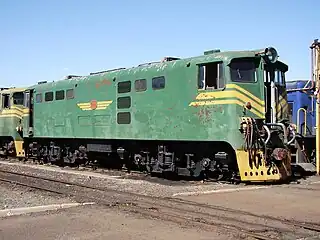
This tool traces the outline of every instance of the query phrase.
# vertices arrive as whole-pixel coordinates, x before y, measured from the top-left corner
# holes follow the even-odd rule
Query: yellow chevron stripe
[[[26,108],[18,106],[12,106],[8,109],[3,109],[0,113],[0,118],[4,118],[15,117],[22,119],[23,116],[28,116],[29,114],[29,108]]]
[[[204,101],[204,104],[199,101],[195,101],[190,103],[189,106],[208,105],[213,105],[212,102],[216,102],[213,104],[224,104],[221,102],[230,101],[230,100],[223,100],[221,99],[230,98],[236,98],[238,99],[237,104],[240,103],[239,105],[244,106],[247,102],[251,102],[252,108],[250,111],[263,118],[264,118],[265,112],[265,102],[252,94],[248,91],[235,84],[227,84],[226,86],[226,90],[209,92],[202,92],[197,95],[196,100],[199,100],[214,99],[214,101]],[[232,99],[233,103],[236,103]]]
[[[286,104],[279,105],[281,104],[279,104],[277,108],[277,111],[280,111],[283,110],[281,111],[288,110],[288,105]]]
[[[238,90],[247,96],[261,105],[264,105],[265,103],[265,101],[252,94],[252,93],[243,88],[238,85],[234,84],[226,84],[226,87],[227,89],[234,88]]]
[[[3,113],[10,111],[14,111],[22,113],[29,113],[29,108],[19,107],[21,106],[14,106],[16,105],[12,106],[8,109],[3,109],[2,112]]]
[[[277,118],[281,118],[282,115],[288,112],[288,108],[289,107],[285,106],[284,107],[280,109],[277,113]]]
[[[259,99],[259,101],[253,99],[249,97],[243,93],[236,90],[227,89],[222,91],[207,92],[203,92],[197,95],[196,99],[199,100],[205,99],[220,98],[235,97],[240,98],[244,101],[253,103],[257,103],[257,105],[264,106],[265,102],[264,101]]]
[[[286,96],[285,95],[287,94],[282,94],[284,95],[279,95],[278,104],[277,102],[277,107],[276,111],[277,111],[276,115],[278,119],[282,117],[282,115],[288,111],[288,105],[286,100]]]
[[[204,93],[200,93],[196,98],[196,100],[213,99],[218,100],[222,98],[236,98],[241,100],[244,104],[248,102],[250,102],[253,108],[254,108],[262,113],[264,113],[265,109],[264,110],[264,105],[261,105],[249,98],[243,94],[235,90],[224,90],[226,91],[208,92]]]
[[[22,119],[22,116],[20,114],[16,114],[13,113],[9,114],[0,114],[0,118],[11,118],[16,117],[20,119]]]
[[[282,99],[282,100],[278,102],[277,106],[277,110],[279,110],[284,107],[286,107],[286,105],[288,105],[286,100],[284,99]]]
[[[241,100],[237,99],[228,99],[226,100],[221,100],[215,101],[217,100],[210,101],[206,101],[192,102],[188,105],[191,106],[196,106],[219,105],[223,105],[234,104],[238,105],[242,107],[244,106],[244,104]],[[249,110],[256,115],[261,118],[264,118],[264,113],[262,113],[254,109]]]

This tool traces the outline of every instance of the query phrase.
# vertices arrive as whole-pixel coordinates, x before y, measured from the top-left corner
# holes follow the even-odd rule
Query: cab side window
[[[8,94],[3,94],[2,97],[2,108],[9,108],[10,106],[10,95]]]
[[[13,100],[13,104],[16,105],[22,105],[23,107],[24,103],[24,93],[22,92],[15,92],[15,94],[14,92],[12,96]]]
[[[279,84],[280,85],[285,86],[285,73],[280,70],[276,70],[275,73],[275,82]]]
[[[223,68],[223,63],[221,62],[210,62],[212,63],[208,63],[199,65],[198,78],[198,89],[206,90],[217,89],[223,89],[225,86],[225,82]]]
[[[25,92],[24,95],[24,106],[28,108],[30,107],[30,92]]]
[[[256,59],[252,58],[239,58],[237,59],[233,59],[229,65],[230,69],[230,76],[232,81],[234,82],[249,83],[253,83],[257,81],[256,70],[259,66],[259,62]]]

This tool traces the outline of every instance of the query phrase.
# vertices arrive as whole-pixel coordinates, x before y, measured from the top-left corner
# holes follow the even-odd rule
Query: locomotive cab
[[[258,170],[261,166],[265,165],[268,170],[267,174],[273,176],[275,179],[280,180],[288,179],[291,174],[291,156],[289,151],[290,145],[295,139],[294,131],[290,128],[285,79],[285,74],[288,70],[288,66],[285,64],[277,60],[278,56],[277,51],[271,47],[259,52],[256,56],[260,56],[262,61],[260,62],[259,66],[256,66],[256,71],[251,73],[252,77],[254,74],[259,75],[257,85],[265,89],[260,92],[260,96],[263,100],[264,106],[264,114],[263,119],[246,119],[243,123],[247,125],[244,130],[245,138],[250,137],[255,134],[257,134],[261,137],[256,137],[256,142],[254,143],[246,144],[246,150],[251,151],[254,149],[254,153],[259,148],[266,163],[259,165],[258,163],[255,167],[249,166],[250,174],[254,175],[254,169]],[[249,135],[245,132],[250,125],[251,129]],[[248,155],[249,161],[251,161],[252,156]],[[259,171],[255,171],[256,175],[258,176]],[[243,175],[246,175],[246,170]],[[255,127],[257,131],[253,130]]]
[[[294,138],[294,132],[291,131],[288,116],[288,106],[286,100],[285,75],[288,69],[287,65],[278,60],[278,53],[274,48],[270,47],[262,50],[247,52],[230,52],[224,55],[216,51],[204,55],[214,54],[214,58],[205,58],[198,64],[198,90],[196,99],[188,105],[200,110],[195,110],[205,127],[211,128],[213,124],[209,120],[209,116],[214,116],[215,120],[223,123],[218,127],[212,128],[210,138],[214,141],[218,140],[222,144],[225,139],[224,134],[228,135],[228,142],[236,152],[236,164],[242,181],[268,181],[288,179],[291,174],[291,159],[288,149]],[[225,159],[223,165],[230,165],[232,161]],[[233,155],[232,151],[227,150],[230,157]]]

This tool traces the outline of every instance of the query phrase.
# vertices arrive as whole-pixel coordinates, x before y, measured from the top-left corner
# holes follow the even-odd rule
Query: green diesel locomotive
[[[201,56],[182,59],[173,57],[168,57],[159,62],[149,63],[130,68],[123,68],[94,73],[87,76],[68,76],[65,80],[39,83],[22,91],[25,100],[20,108],[23,114],[18,116],[22,121],[23,150],[27,158],[36,158],[45,161],[81,164],[113,162],[118,168],[125,164],[130,170],[134,167],[153,173],[171,173],[196,177],[202,175],[219,179],[250,181],[274,181],[287,179],[291,174],[291,159],[288,147],[294,139],[288,123],[288,109],[286,101],[285,76],[288,66],[277,59],[277,52],[273,47],[255,51],[235,51],[223,52],[219,50],[207,51]],[[15,143],[21,141],[21,137],[17,137],[17,133],[7,133]],[[17,122],[4,125],[2,121],[2,128],[16,129]],[[20,145],[16,145],[16,150],[20,151]],[[5,119],[3,115],[0,121]]]

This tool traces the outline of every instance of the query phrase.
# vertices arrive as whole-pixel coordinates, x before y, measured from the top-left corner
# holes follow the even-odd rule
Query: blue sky
[[[146,62],[159,60],[165,56],[189,57],[203,54],[204,50],[216,49],[227,50],[238,50],[263,48],[267,46],[273,46],[277,48],[281,59],[289,65],[287,80],[294,79],[310,79],[310,51],[309,46],[315,38],[320,38],[319,23],[320,0],[297,0],[293,1],[283,0],[260,1],[256,0],[226,0],[222,1],[214,0],[193,1],[189,0],[164,1],[120,0],[0,0],[0,86],[26,86],[44,80],[50,81],[57,80],[69,74],[85,75],[91,72],[120,67],[129,67]]]

